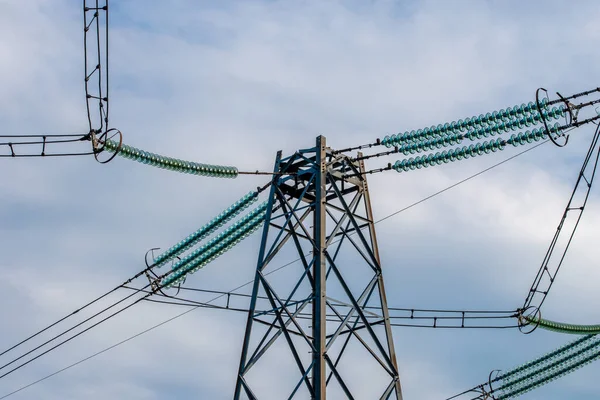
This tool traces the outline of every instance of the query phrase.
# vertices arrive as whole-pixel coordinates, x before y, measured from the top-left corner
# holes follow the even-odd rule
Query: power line
[[[92,137],[88,134],[33,134],[19,135],[12,134],[8,135],[0,135],[0,139],[4,139],[0,144],[1,153],[0,158],[43,157],[49,157],[72,156],[93,154],[93,151],[73,152],[56,151],[56,146],[59,145],[59,151],[62,145],[67,143],[88,142]]]
[[[179,317],[180,316],[176,316],[151,327],[117,343],[106,348],[72,364],[42,378],[5,395],[0,398],[0,400],[4,399],[32,386],[69,369],[86,361],[134,339],[163,325]],[[183,315],[191,311],[194,309],[191,309],[182,314]]]
[[[375,224],[379,223],[428,200],[439,195],[460,185],[485,173],[518,157],[544,144],[549,142],[549,140],[546,140],[529,148],[514,155],[483,170],[451,185],[420,200],[410,205],[376,221],[375,220]]]
[[[30,340],[36,337],[42,333],[71,317],[90,306],[96,303],[114,292],[125,285],[126,285],[143,274],[146,271],[144,270],[135,275],[123,283],[110,290],[72,312],[66,315],[55,322],[49,325],[16,344],[5,350],[0,353],[0,357],[1,356],[18,347]]]
[[[97,322],[68,338],[46,350],[32,358],[20,364],[7,372],[0,375],[0,379],[5,377],[20,369],[50,352],[67,343],[86,332],[137,304],[145,298],[150,296],[152,294],[147,294],[143,297],[139,298],[132,303],[118,310]],[[86,322],[99,315],[118,304],[130,298],[139,292],[135,292],[121,300],[73,327],[66,330],[33,349],[2,366],[0,369],[3,369],[8,366],[37,350]]]
[[[62,369],[44,377],[39,380],[18,389],[0,398],[1,400],[21,391],[33,385],[84,362],[101,354],[157,328],[167,323],[182,317],[195,310],[202,307],[198,305],[187,310],[126,339],[66,367]],[[418,201],[374,222],[376,224],[386,220],[420,204],[449,190],[457,186],[483,174],[520,156],[548,142],[547,140],[520,152],[483,170]],[[268,274],[272,274],[301,260],[300,257],[269,272]],[[229,291],[234,292],[253,283],[253,281],[249,281]],[[222,293],[204,304],[209,304],[227,295]]]
[[[440,329],[494,329],[519,328],[519,323],[505,324],[499,324],[494,321],[501,320],[516,319],[518,315],[518,310],[505,311],[487,310],[448,310],[387,307],[391,313],[398,312],[402,315],[389,315],[390,320],[406,322],[393,322],[391,326]],[[158,297],[165,297],[172,300],[159,300],[148,298],[144,301],[179,306],[209,308],[242,312],[249,312],[249,308],[231,307],[229,300],[229,296],[247,298],[252,295],[204,289],[184,287],[180,287],[179,290],[185,290],[194,292],[218,294],[228,297],[227,303],[223,305],[211,305],[204,302],[158,293]],[[373,312],[381,310],[381,307],[373,306],[365,306],[364,309],[369,312],[368,318],[382,318],[382,316]],[[333,308],[346,308],[353,307],[349,304],[337,302],[334,298],[328,304]],[[311,319],[311,313],[297,313],[297,319]],[[279,310],[270,308],[258,312],[264,315],[270,315]],[[325,315],[332,321],[337,321],[336,314],[329,313]],[[260,300],[267,300],[267,297],[257,296]],[[292,300],[291,303],[299,303],[299,300]],[[470,325],[474,322],[482,325]],[[125,287],[127,289],[135,290],[135,288]]]
[[[49,339],[43,343],[24,353],[5,364],[0,367],[0,371],[49,344],[59,338],[99,316],[114,307],[128,300],[139,293],[145,293],[146,295],[137,299],[132,303],[118,310],[74,335],[68,338],[28,360],[24,362],[7,372],[0,375],[1,379],[27,365],[46,354],[67,343],[75,338],[137,304],[141,301],[155,293],[156,290],[160,290],[160,288],[155,288],[151,281],[140,289],[134,289],[134,292],[124,297],[76,324]],[[68,318],[109,295],[119,288],[124,287],[128,283],[146,273],[150,268],[143,270],[128,280],[123,284],[88,303],[83,307],[62,318],[12,347],[2,353],[2,355],[14,349]],[[171,271],[157,278],[159,280],[164,277],[169,275],[173,272]],[[153,287],[153,291],[144,291],[149,287]]]
[[[0,138],[32,138],[43,139],[44,137],[51,138],[62,138],[73,137],[84,138],[88,136],[88,134],[78,133],[74,134],[18,134],[10,134],[12,135],[4,134],[0,134]]]

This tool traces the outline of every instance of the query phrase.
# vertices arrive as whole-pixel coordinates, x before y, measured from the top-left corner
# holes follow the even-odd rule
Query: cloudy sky
[[[123,131],[125,142],[146,150],[205,163],[234,165],[242,170],[271,169],[277,149],[287,154],[312,145],[320,133],[334,149],[369,142],[380,136],[450,121],[530,101],[540,85],[566,95],[598,86],[600,11],[597,1],[401,1],[166,1],[112,0],[110,35],[111,125]],[[89,157],[57,159],[0,159],[0,322],[0,351],[127,279],[143,267],[143,256],[150,247],[168,247],[188,234],[266,179],[253,177],[223,180],[181,175],[118,159],[102,166]],[[521,305],[556,228],[593,131],[588,127],[575,131],[568,146],[561,149],[548,144],[377,225],[389,305],[408,308],[515,309]],[[14,395],[10,399],[231,399],[245,324],[244,314],[200,309]],[[74,133],[87,131],[83,78],[83,45],[81,0],[0,0],[0,134]],[[442,399],[485,381],[491,370],[512,368],[573,339],[541,330],[527,336],[515,331],[455,331],[394,328],[394,336],[405,399]],[[598,257],[599,195],[594,192],[571,251],[543,310],[546,318],[575,323],[598,323]],[[184,311],[171,305],[141,304],[0,381],[0,397]],[[377,220],[518,152],[510,149],[490,156],[404,174],[389,172],[368,177]],[[229,290],[252,279],[260,239],[256,235],[187,281],[191,286]],[[600,366],[594,364],[523,397],[527,399],[586,399],[600,396],[596,380]],[[262,385],[276,387],[283,382],[266,373]],[[361,359],[350,359],[349,374],[360,370]],[[369,161],[367,168],[380,167],[393,159]],[[2,365],[18,355],[11,353],[0,357]]]

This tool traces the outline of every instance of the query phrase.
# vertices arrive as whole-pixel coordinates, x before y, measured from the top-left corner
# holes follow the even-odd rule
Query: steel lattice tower
[[[270,191],[268,212],[264,227],[235,390],[234,399],[260,399],[267,393],[273,396],[276,379],[290,365],[296,377],[296,385],[288,388],[278,398],[309,398],[319,400],[329,398],[356,398],[356,390],[364,394],[366,387],[373,398],[402,400],[400,382],[369,195],[363,163],[326,147],[326,139],[320,135],[314,148],[299,151],[286,159],[277,154],[274,178]],[[269,275],[278,256],[291,254],[301,260],[295,278]],[[253,374],[261,360],[272,353],[280,358],[264,363],[264,367],[271,368],[265,376],[264,369]],[[353,359],[346,353],[364,351],[360,359]]]

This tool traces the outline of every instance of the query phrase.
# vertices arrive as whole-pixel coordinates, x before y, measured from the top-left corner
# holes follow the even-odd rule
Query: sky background
[[[271,170],[277,149],[287,154],[313,145],[316,135],[325,135],[330,146],[338,148],[371,142],[378,137],[472,116],[533,100],[538,86],[568,94],[599,86],[600,7],[596,1],[295,1],[157,1],[123,0],[111,2],[111,126],[123,131],[125,143],[150,151],[205,163],[235,165],[241,170]],[[129,278],[144,267],[143,256],[150,247],[170,247],[266,179],[254,177],[222,180],[178,174],[119,159],[102,166],[91,157],[56,159],[0,159],[0,351]],[[376,226],[390,306],[414,308],[516,309],[523,302],[562,213],[593,130],[589,126],[573,132],[568,147],[558,148],[548,144]],[[231,399],[245,324],[245,315],[201,309],[17,394],[10,399]],[[0,133],[5,134],[74,133],[87,131],[83,77],[83,18],[80,0],[0,0]],[[510,369],[574,339],[550,332],[440,330],[394,328],[394,337],[405,399],[442,399],[484,382],[492,369]],[[583,221],[558,279],[542,310],[548,319],[577,323],[598,323],[598,257],[599,195],[593,191]],[[170,305],[142,304],[0,381],[1,396],[183,311]],[[520,151],[509,149],[489,156],[403,174],[392,172],[368,176],[376,220]],[[192,286],[228,290],[252,279],[260,240],[256,234],[187,281]],[[522,397],[526,399],[588,399],[600,396],[597,380],[600,364],[594,364]],[[369,161],[366,168],[377,168],[397,157]],[[348,367],[350,375],[360,370],[361,359],[353,359]],[[276,387],[283,382],[265,373],[264,384]]]

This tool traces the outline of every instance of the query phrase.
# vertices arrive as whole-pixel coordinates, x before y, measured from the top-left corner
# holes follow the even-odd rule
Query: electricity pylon
[[[318,400],[329,398],[355,398],[402,399],[400,382],[369,195],[363,161],[326,147],[326,139],[320,135],[316,142],[316,147],[299,151],[287,158],[277,155],[262,238],[234,396],[235,399],[288,398],[308,398]],[[278,259],[289,259],[290,255],[300,260],[293,279],[289,271],[285,274],[271,274]],[[296,383],[283,388],[293,375]]]

